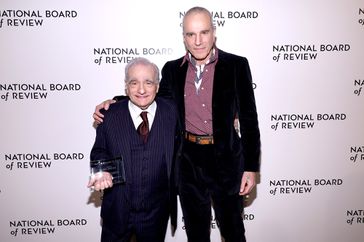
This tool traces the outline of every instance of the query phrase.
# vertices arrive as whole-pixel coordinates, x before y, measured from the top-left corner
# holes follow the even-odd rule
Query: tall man
[[[101,242],[126,242],[130,241],[131,236],[135,235],[138,242],[148,242],[153,241],[160,242],[164,241],[170,211],[176,207],[171,184],[173,179],[174,141],[176,134],[177,115],[175,107],[171,101],[160,98],[155,99],[159,84],[159,70],[157,66],[144,58],[137,58],[128,63],[125,69],[125,82],[126,92],[129,98],[112,105],[105,114],[103,123],[98,126],[95,142],[91,151],[91,160],[106,159],[122,156],[125,164],[126,184],[113,185],[110,173],[104,172],[90,179],[88,186],[93,187],[97,190],[104,190],[101,212],[102,222],[102,229]],[[145,133],[139,130],[138,126],[144,126]]]
[[[245,241],[245,231],[241,215],[243,208],[242,196],[249,194],[256,184],[256,174],[259,170],[260,142],[260,136],[250,68],[246,58],[225,52],[215,46],[216,38],[211,14],[206,8],[194,7],[187,11],[183,20],[183,34],[184,42],[187,52],[185,56],[175,60],[167,62],[162,69],[162,78],[158,95],[173,99],[176,104],[182,129],[181,134],[184,138],[182,148],[177,154],[179,180],[178,178],[179,194],[187,235],[189,242],[201,242],[210,241],[211,201],[213,205],[222,236],[228,242]],[[110,101],[106,101],[96,107],[94,117],[97,122],[102,122],[102,117],[97,111],[101,108],[108,108]],[[234,119],[239,120],[240,128],[239,134],[234,127]]]

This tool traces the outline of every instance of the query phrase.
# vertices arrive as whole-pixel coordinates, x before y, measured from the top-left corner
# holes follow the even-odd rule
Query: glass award
[[[111,174],[112,178],[113,184],[121,184],[125,183],[125,172],[124,163],[122,157],[116,157],[118,158],[107,159],[103,159],[90,161],[90,168],[91,176],[95,176],[98,172],[107,172]]]

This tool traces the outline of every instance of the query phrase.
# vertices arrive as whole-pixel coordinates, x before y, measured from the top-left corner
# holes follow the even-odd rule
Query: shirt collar
[[[147,111],[150,116],[151,114],[154,118],[156,110],[157,106],[156,102],[154,100],[152,103],[148,108],[144,110],[140,108],[133,103],[129,100],[128,104],[130,112],[130,114],[133,120],[136,120],[142,111]]]

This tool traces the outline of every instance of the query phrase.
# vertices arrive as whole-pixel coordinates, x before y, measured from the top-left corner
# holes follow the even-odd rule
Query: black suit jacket
[[[215,68],[213,87],[212,103],[213,133],[216,152],[216,160],[218,164],[222,185],[226,188],[229,193],[235,193],[239,191],[242,174],[245,171],[259,171],[260,145],[260,137],[255,100],[252,83],[252,79],[249,65],[246,58],[218,50],[218,61]],[[185,124],[185,114],[184,91],[188,66],[187,61],[182,65],[183,61],[183,57],[176,60],[170,61],[165,64],[162,70],[162,78],[158,94],[160,96],[171,98],[176,102],[179,116],[180,127],[183,127],[180,134],[183,136]],[[237,114],[239,118],[241,138],[238,135],[234,127],[234,120]],[[181,157],[182,148],[177,157]]]

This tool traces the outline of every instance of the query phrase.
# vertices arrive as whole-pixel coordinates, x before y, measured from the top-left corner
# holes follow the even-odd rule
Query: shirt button
[[[204,123],[207,124],[207,121],[205,119]]]
[[[202,104],[202,107],[205,107],[205,104]]]
[[[201,87],[201,90],[204,90],[204,87]]]

